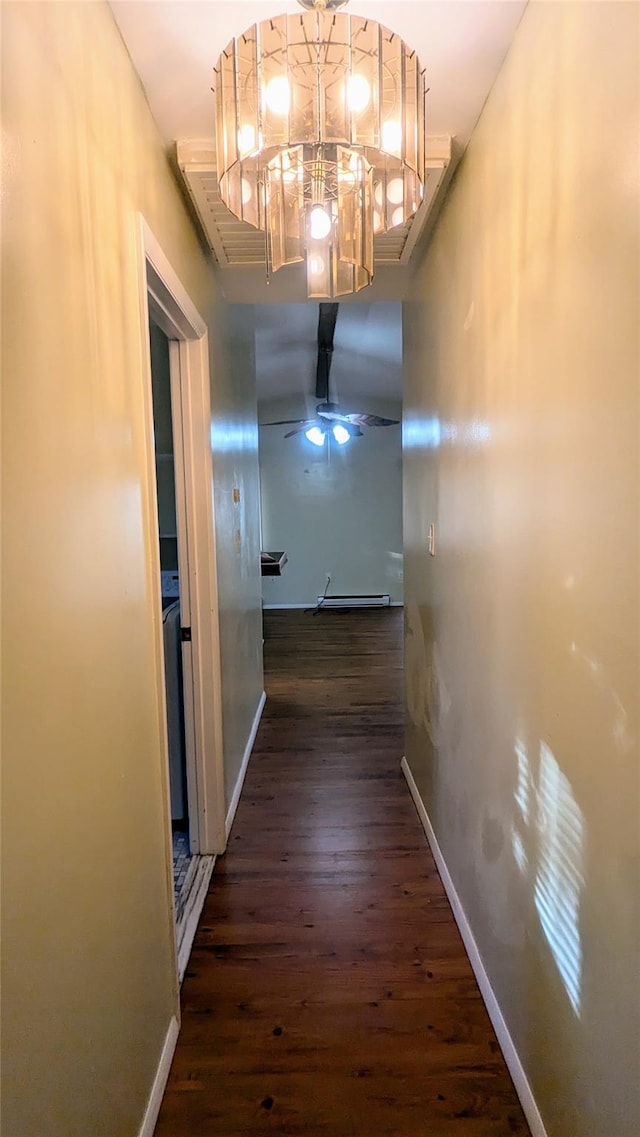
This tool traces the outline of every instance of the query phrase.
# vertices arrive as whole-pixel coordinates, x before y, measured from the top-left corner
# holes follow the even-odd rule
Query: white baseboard
[[[470,925],[450,874],[425,807],[407,761],[403,756],[401,766],[440,875],[492,1024],[533,1137],[548,1137],[547,1133],[525,1072],[494,993]]]
[[[268,610],[272,611],[279,610],[314,610],[318,607],[317,600],[312,600],[304,604],[262,604],[263,610]],[[403,601],[391,600],[389,606],[394,607],[403,607]]]
[[[316,601],[310,601],[309,603],[299,604],[262,604],[263,610],[295,610],[314,609],[316,606]]]
[[[263,691],[258,704],[250,734],[246,745],[240,770],[229,806],[226,818],[226,839],[229,837],[242,791],[247,769],[266,700],[266,695]]]
[[[137,1137],[153,1137],[161,1105],[167,1082],[179,1032],[179,1023],[175,1015],[170,1021],[142,1123]]]
[[[194,877],[189,893],[178,931],[177,953],[178,957],[178,982],[182,983],[193,944],[198,923],[201,914],[214,866],[216,857],[208,855],[203,855],[192,858],[196,865]]]

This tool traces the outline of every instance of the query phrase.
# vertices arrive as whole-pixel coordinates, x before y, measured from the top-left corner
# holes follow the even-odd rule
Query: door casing
[[[211,434],[210,371],[207,326],[144,218],[139,214],[139,261],[141,318],[144,322],[145,365],[144,412],[146,483],[146,542],[154,628],[155,683],[164,753],[163,778],[165,799],[167,862],[173,903],[171,821],[162,631],[162,618],[151,373],[148,327],[149,313],[169,339],[176,484],[177,527],[180,565],[188,565],[188,579],[181,616],[183,626],[191,627],[191,641],[183,652],[185,698],[188,702],[187,781],[192,853],[203,855],[223,853],[226,843],[219,615],[216,561]]]

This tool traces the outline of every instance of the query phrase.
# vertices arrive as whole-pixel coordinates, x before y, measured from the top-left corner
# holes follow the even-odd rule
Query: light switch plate
[[[428,551],[431,556],[436,556],[436,542],[435,523],[431,523],[429,527],[428,536]]]
[[[179,574],[174,571],[161,570],[161,591],[163,597],[179,597],[180,593],[179,582]]]

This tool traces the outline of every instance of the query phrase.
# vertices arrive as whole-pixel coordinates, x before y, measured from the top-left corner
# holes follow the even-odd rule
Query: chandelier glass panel
[[[267,272],[306,259],[308,297],[333,297],[358,291],[372,283],[374,271],[374,235],[404,224],[418,209],[425,189],[425,79],[417,56],[397,35],[370,19],[315,8],[299,14],[278,16],[255,25],[229,44],[215,66],[217,166],[221,198],[235,216],[266,232]]]

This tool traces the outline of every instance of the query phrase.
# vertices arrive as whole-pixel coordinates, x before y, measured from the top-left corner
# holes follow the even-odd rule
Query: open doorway
[[[178,516],[184,518],[184,501],[178,509],[176,490],[184,497],[184,471],[176,464],[171,387],[170,347],[168,338],[150,315],[149,328],[155,455],[156,489],[162,608],[163,642],[169,771],[169,790],[172,830],[173,883],[176,924],[180,928],[197,868],[197,834],[190,835],[190,819],[196,829],[197,788],[194,784],[194,756],[192,752],[194,737],[193,700],[185,686],[185,667],[183,661],[183,644],[189,642],[191,629],[181,616],[190,609],[187,594],[189,578],[188,563],[188,541],[178,540]]]
[[[402,448],[402,310],[399,302],[270,305],[256,306],[256,365],[258,397],[263,550],[286,554],[284,565],[263,564],[263,603],[265,609],[354,609],[362,607],[403,606]]]
[[[147,547],[154,612],[157,699],[160,733],[164,741],[163,772],[167,809],[166,851],[168,900],[175,926],[178,978],[182,980],[215,860],[226,846],[222,710],[213,492],[209,359],[206,326],[145,222],[141,219],[142,316],[148,328],[148,382],[145,401],[146,410],[148,517]]]

